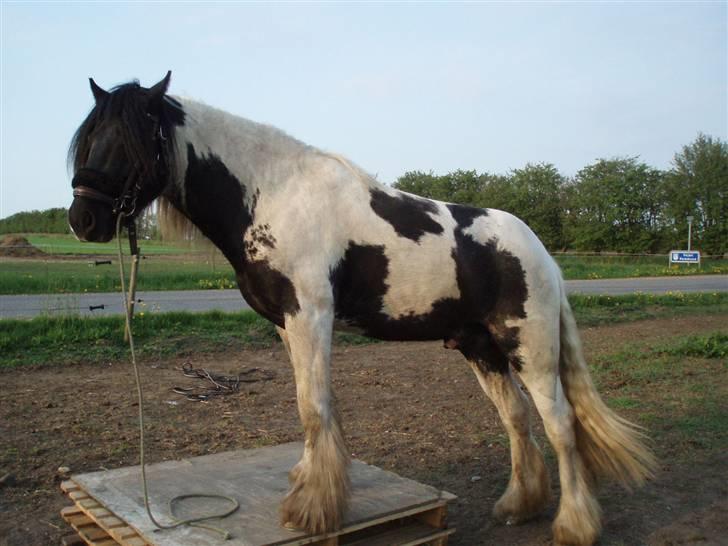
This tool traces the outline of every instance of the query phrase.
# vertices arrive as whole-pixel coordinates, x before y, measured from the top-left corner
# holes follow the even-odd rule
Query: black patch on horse
[[[476,323],[467,323],[444,340],[444,347],[450,349],[458,349],[468,361],[474,362],[483,372],[507,373],[511,364],[519,372],[522,368],[521,358],[517,355],[519,328],[507,328],[505,333],[496,336],[489,328],[482,324]]]
[[[477,364],[488,371],[507,372],[509,362],[516,370],[521,371],[522,362],[517,353],[519,348],[519,327],[506,328],[504,324],[506,319],[526,318],[524,305],[528,295],[525,272],[519,259],[509,252],[498,248],[498,241],[494,238],[483,244],[462,231],[471,225],[479,210],[470,207],[454,206],[450,209],[459,224],[454,233],[456,245],[451,254],[456,263],[456,274],[462,300],[473,303],[475,324],[485,326],[488,336],[470,327],[458,330],[446,337],[446,341],[460,338],[457,348],[462,352],[465,345],[472,356],[479,350],[483,352],[473,360],[487,364]],[[468,338],[471,336],[483,336],[480,340]]]
[[[180,103],[173,98],[165,95],[158,112],[149,113],[149,90],[140,86],[137,80],[114,88],[96,104],[73,136],[68,153],[68,160],[75,171],[83,167],[89,155],[94,131],[103,124],[119,122],[123,139],[146,147],[148,153],[142,155],[141,160],[152,162],[156,160],[156,150],[153,146],[151,129],[157,124],[165,140],[164,150],[168,156],[168,163],[173,164],[175,127],[184,125],[185,113]]]
[[[447,207],[461,230],[470,226],[477,217],[489,215],[487,209],[478,208],[466,205],[456,204],[447,204]]]
[[[506,352],[501,349],[499,342],[494,339],[492,334],[484,325],[476,323],[468,323],[461,328],[445,341],[445,347],[459,350],[469,362],[474,362],[483,372],[507,373],[509,365],[509,358]]]
[[[379,317],[382,306],[382,298],[388,288],[384,281],[388,275],[388,269],[389,259],[384,255],[384,245],[358,245],[350,242],[343,258],[330,272],[329,277],[332,286],[335,303],[336,317],[348,323],[356,325],[360,323],[374,321]]]
[[[188,165],[185,177],[185,206],[184,211],[201,232],[219,248],[234,267],[239,287],[244,297],[253,309],[279,326],[284,327],[284,314],[295,314],[300,308],[292,282],[282,273],[273,269],[266,260],[250,261],[245,258],[243,243],[243,235],[253,224],[257,196],[253,195],[250,209],[245,202],[245,188],[218,157],[212,154],[198,157],[192,144],[187,144]],[[267,243],[273,244],[275,239],[259,236]]]
[[[444,231],[442,226],[433,219],[428,213],[437,213],[437,206],[431,201],[404,194],[393,196],[373,187],[370,191],[371,198],[370,205],[375,213],[390,224],[398,235],[412,240],[416,242],[426,233],[440,234]]]
[[[338,320],[363,331],[364,335],[389,340],[426,340],[441,337],[448,328],[448,324],[457,324],[457,300],[451,299],[437,301],[432,312],[424,315],[411,315],[394,319],[383,312],[383,299],[388,289],[386,282],[389,272],[389,262],[383,245],[360,245],[350,242],[342,259],[330,273],[330,277],[335,301],[335,313]]]
[[[497,249],[497,239],[492,239],[483,244],[465,234],[459,226],[454,233],[456,245],[451,254],[456,264],[456,274],[462,300],[473,307],[472,311],[480,318],[487,320],[494,320],[498,318],[526,318],[524,304],[528,296],[525,274],[519,259],[509,252]]]

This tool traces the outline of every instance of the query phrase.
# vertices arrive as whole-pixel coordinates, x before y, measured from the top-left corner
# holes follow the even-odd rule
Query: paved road
[[[0,296],[0,318],[12,318],[31,317],[43,314],[52,315],[75,313],[86,316],[99,316],[119,314],[123,313],[120,293],[88,293],[84,294]],[[658,294],[672,291],[693,292],[728,291],[728,275],[698,276],[566,281],[568,293],[601,294],[614,295],[641,292]],[[206,290],[202,291],[170,291],[138,292],[137,311],[152,312],[177,311],[203,311],[216,309],[223,311],[237,311],[249,308],[237,290]],[[90,309],[97,306],[104,308]]]

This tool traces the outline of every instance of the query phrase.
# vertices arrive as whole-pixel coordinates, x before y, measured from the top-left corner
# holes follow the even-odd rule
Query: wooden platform
[[[287,472],[299,460],[303,447],[298,442],[278,446],[229,452],[149,465],[147,469],[152,510],[161,523],[169,523],[168,501],[177,495],[199,492],[232,496],[240,501],[240,510],[220,522],[220,526],[231,533],[232,538],[223,544],[231,546],[315,545],[324,546],[413,546],[423,544],[443,546],[454,530],[446,525],[447,503],[455,499],[453,495],[355,460],[351,464],[352,499],[342,531],[327,535],[311,536],[299,531],[289,531],[279,526],[278,507],[288,488]],[[188,526],[159,532],[149,520],[143,505],[139,466],[78,475],[61,485],[74,504],[61,511],[62,516],[77,532],[82,541],[93,546],[145,546],[219,545],[223,543],[218,535]],[[179,503],[177,516],[199,515],[224,508],[227,504],[214,500],[195,499]]]

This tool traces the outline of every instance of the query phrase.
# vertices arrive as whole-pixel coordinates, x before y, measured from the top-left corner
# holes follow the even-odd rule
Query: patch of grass
[[[69,316],[65,317],[38,317],[31,320],[4,320],[0,322],[0,367],[13,367],[18,365],[51,363],[60,364],[72,362],[98,362],[127,358],[129,346],[123,341],[124,321],[122,317],[85,318]],[[133,325],[137,351],[140,358],[184,354],[196,351],[209,351],[224,350],[235,346],[270,345],[276,338],[274,327],[267,321],[252,311],[236,313],[213,312],[197,314],[181,313],[140,314],[135,317]]]
[[[705,358],[728,358],[728,334],[718,332],[706,335],[697,335],[686,338],[677,344],[667,348],[664,352],[671,355],[682,356],[689,356]]]
[[[39,317],[29,320],[0,320],[0,368],[10,368],[22,365],[59,364],[78,362],[106,362],[128,358],[128,344],[123,340],[124,322],[123,317],[105,317],[91,318],[69,316],[65,317]],[[247,347],[268,347],[279,340],[273,324],[251,311],[228,313],[215,311],[197,314],[181,312],[157,313],[139,313],[134,317],[133,330],[137,355],[141,358],[153,358],[184,355],[203,352],[215,352]],[[339,344],[361,344],[374,342],[373,340],[352,334],[335,334],[334,341]]]
[[[113,263],[95,266],[93,257],[83,260],[4,260],[0,269],[0,294],[43,294],[97,292],[111,292],[120,290],[119,271],[116,256],[110,258]],[[236,288],[235,276],[231,266],[225,261],[219,260],[215,262],[196,256],[192,258],[182,258],[175,260],[150,257],[141,262],[137,290],[174,290]],[[127,260],[126,271],[128,276],[129,268]]]
[[[561,268],[565,279],[602,279],[635,277],[697,275],[704,274],[728,274],[728,260],[722,259],[705,259],[700,266],[685,264],[677,264],[669,265],[667,256],[579,256],[562,254],[553,256]]]
[[[50,234],[30,233],[20,235],[25,237],[32,245],[49,254],[57,255],[78,254],[103,255],[117,255],[117,245],[115,241],[111,243],[101,243],[81,242],[75,236],[68,234]],[[168,242],[157,240],[141,240],[140,244],[145,254],[153,255],[164,254],[178,254],[189,252],[192,247],[184,243]]]
[[[695,314],[719,314],[728,312],[728,292],[685,293],[676,292],[659,295],[640,293],[616,296],[598,295],[587,295],[575,294],[568,297],[579,326],[596,326],[600,325],[658,318],[670,316],[681,316]]]
[[[621,397],[615,397],[610,400],[610,404],[613,408],[618,409],[622,408],[627,409],[635,408],[639,405],[638,401],[633,398],[623,396]]]
[[[728,414],[725,410],[725,401],[728,397],[728,368],[724,359],[728,349],[728,335],[720,332],[689,336],[655,345],[631,343],[610,354],[598,357],[591,364],[592,374],[608,404],[623,414],[632,413],[636,421],[648,427],[650,433],[666,451],[684,453],[700,449],[728,448]]]

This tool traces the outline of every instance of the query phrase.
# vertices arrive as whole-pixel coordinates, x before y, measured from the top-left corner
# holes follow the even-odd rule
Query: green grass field
[[[46,363],[101,362],[124,358],[128,355],[128,346],[123,340],[124,320],[120,317],[85,318],[69,316],[65,317],[40,317],[29,320],[0,320],[0,368]],[[139,313],[134,319],[134,335],[138,354],[142,357],[157,358],[172,355],[180,356],[193,353],[210,353],[245,347],[266,347],[278,341],[273,325],[252,311],[234,313],[209,312],[205,313]],[[714,294],[680,294],[660,296],[645,295],[606,297],[578,296],[569,298],[580,326],[587,326],[689,314],[728,313],[728,293]],[[336,333],[335,343],[353,344],[370,343],[374,341],[363,337]],[[699,345],[695,351],[704,350]]]
[[[23,235],[32,245],[49,254],[54,255],[84,254],[101,255],[117,255],[117,245],[116,241],[109,243],[101,243],[81,242],[72,235],[58,234],[38,234],[32,233]],[[145,254],[155,255],[160,254],[181,254],[189,251],[195,247],[181,243],[172,243],[154,240],[145,240],[140,242]],[[124,248],[126,252],[128,244],[124,242]]]
[[[112,263],[108,265],[94,265],[94,257],[76,260],[3,260],[0,269],[0,294],[38,294],[100,292],[118,291],[120,287],[118,264],[116,256],[110,256]],[[227,262],[220,259],[213,261],[200,256],[180,256],[176,259],[152,255],[141,260],[138,281],[138,290],[180,290],[237,287],[232,268]],[[127,259],[126,271],[128,276],[129,268]]]
[[[2,258],[0,270],[0,294],[78,293],[117,291],[119,287],[116,243],[82,243],[69,235],[26,234],[29,241],[52,256],[47,259],[24,259]],[[209,246],[183,246],[153,241],[140,241],[142,253],[146,258],[140,265],[138,290],[186,290],[212,288],[234,288],[236,284],[232,268],[221,255]],[[589,279],[702,274],[728,274],[728,260],[704,260],[702,267],[683,265],[668,267],[666,257],[576,256],[559,255],[555,257],[566,279]],[[95,259],[111,259],[112,265],[93,266]],[[124,252],[129,253],[125,245]]]

